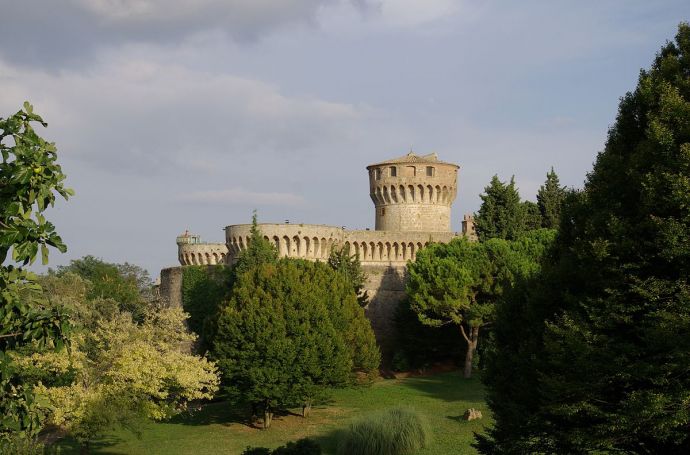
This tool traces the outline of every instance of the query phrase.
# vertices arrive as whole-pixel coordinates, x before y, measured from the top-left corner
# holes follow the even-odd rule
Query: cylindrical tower
[[[451,206],[456,196],[458,165],[439,161],[436,153],[420,156],[411,152],[404,156],[368,166],[370,189],[370,195],[375,206],[375,229],[389,231],[446,232],[451,231]]]

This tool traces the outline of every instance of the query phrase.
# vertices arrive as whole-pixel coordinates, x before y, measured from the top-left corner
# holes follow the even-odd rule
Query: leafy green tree
[[[558,176],[552,167],[548,173],[545,183],[541,186],[537,194],[537,202],[538,208],[541,214],[542,227],[553,229],[557,228],[559,223],[562,205],[565,197],[566,191],[560,184]]]
[[[358,302],[362,307],[366,307],[368,303],[368,293],[364,288],[367,279],[366,275],[362,269],[358,256],[350,252],[349,244],[342,247],[337,247],[332,248],[329,256],[328,263],[333,269],[342,275],[350,282],[357,297]]]
[[[489,433],[478,438],[478,447],[482,453],[682,453],[690,452],[690,373],[690,217],[690,25],[680,24],[675,41],[664,45],[649,70],[641,71],[637,88],[622,98],[615,124],[611,127],[604,152],[600,153],[581,193],[566,196],[559,234],[549,261],[533,281],[521,284],[513,300],[499,306],[495,330],[495,354],[491,356],[485,380],[495,423]]]
[[[220,309],[213,346],[213,355],[222,371],[228,393],[236,401],[246,401],[263,410],[264,427],[269,428],[274,410],[281,407],[303,405],[307,411],[312,402],[324,394],[327,386],[340,386],[351,382],[356,371],[374,375],[380,359],[371,328],[362,308],[358,305],[350,283],[325,264],[298,260],[283,259],[275,263],[263,263],[238,275],[229,302]]]
[[[147,271],[137,266],[128,263],[120,264],[109,263],[93,256],[88,255],[80,259],[72,260],[68,266],[58,266],[57,271],[58,276],[68,273],[74,273],[89,281],[91,285],[87,298],[91,300],[108,298],[118,302],[121,310],[130,312],[136,321],[140,321],[144,318],[152,298],[151,292],[152,282]]]
[[[135,323],[129,313],[119,311],[108,319],[97,318],[94,325],[74,334],[72,338],[72,351],[69,355],[64,351],[58,353],[41,351],[14,359],[28,380],[38,375],[42,377],[35,389],[37,395],[49,404],[48,423],[63,428],[82,445],[83,452],[88,452],[90,442],[108,430],[118,426],[134,429],[145,419],[159,420],[171,417],[183,411],[191,401],[212,398],[219,382],[215,366],[204,358],[182,353],[179,345],[191,342],[194,337],[185,330],[184,321],[186,315],[180,309],[164,308],[150,314],[140,323]],[[89,309],[89,301],[81,301],[81,308]]]
[[[57,161],[56,147],[39,136],[31,125],[36,122],[47,126],[40,116],[33,112],[33,107],[27,102],[22,110],[7,118],[0,118],[0,260],[0,417],[0,451],[12,451],[11,446],[19,440],[33,438],[41,428],[42,411],[35,399],[31,385],[23,382],[7,351],[29,344],[60,349],[69,330],[68,318],[61,312],[43,305],[39,299],[40,291],[35,275],[25,270],[22,266],[33,263],[40,252],[43,264],[48,263],[49,245],[63,252],[67,249],[53,226],[43,215],[44,211],[54,204],[57,194],[67,199],[74,192],[63,184],[65,177]]]
[[[537,270],[540,258],[553,238],[553,231],[538,230],[511,242],[501,239],[491,239],[483,243],[471,242],[464,238],[455,239],[447,244],[433,244],[418,253],[417,260],[408,266],[409,278],[406,291],[410,299],[410,306],[423,324],[438,327],[449,324],[456,326],[467,344],[464,367],[464,377],[471,378],[473,356],[478,344],[480,329],[493,321],[495,304],[505,291],[518,277],[530,275]]]
[[[480,242],[493,238],[498,238],[512,240],[520,236],[525,231],[525,215],[526,207],[521,203],[519,194],[515,184],[514,177],[507,183],[500,181],[497,175],[494,175],[488,185],[480,196],[482,203],[479,210],[475,216],[475,226]]]

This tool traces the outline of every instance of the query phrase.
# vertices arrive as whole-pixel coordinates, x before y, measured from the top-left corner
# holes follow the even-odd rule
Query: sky
[[[129,262],[145,267],[155,277],[161,268],[177,264],[176,236],[187,229],[209,242],[223,242],[223,226],[250,222],[253,208],[258,211],[259,221],[328,224],[354,229],[373,228],[374,208],[368,194],[367,165],[414,151],[419,154],[437,152],[440,159],[460,164],[458,195],[452,210],[453,230],[459,231],[463,214],[479,210],[481,192],[495,173],[504,181],[514,176],[523,199],[533,200],[552,165],[565,186],[580,188],[615,119],[619,98],[634,88],[641,68],[648,67],[659,48],[674,37],[679,22],[690,20],[688,1],[626,1],[303,0],[0,0],[0,118],[13,114],[27,99],[50,125],[38,133],[57,144],[59,160],[76,195],[46,212],[68,246],[67,254],[51,253],[51,267],[90,254],[111,262]]]

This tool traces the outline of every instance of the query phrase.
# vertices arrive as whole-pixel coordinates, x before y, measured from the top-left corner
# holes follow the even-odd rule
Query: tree
[[[637,88],[621,99],[617,120],[610,130],[604,151],[599,154],[582,192],[566,196],[559,233],[549,260],[532,282],[523,283],[514,299],[498,307],[495,347],[486,377],[488,399],[495,418],[494,427],[477,441],[481,453],[687,453],[690,449],[690,374],[690,243],[690,25],[680,24],[675,41],[664,45],[649,70],[641,71]]]
[[[518,277],[531,275],[537,269],[540,258],[553,239],[553,231],[541,230],[532,232],[516,241],[508,241],[501,239],[491,239],[483,243],[471,242],[464,238],[456,239],[447,244],[432,244],[417,255],[417,260],[409,265],[409,279],[406,291],[410,299],[410,306],[423,324],[435,327],[451,324],[457,326],[467,344],[464,367],[464,377],[471,378],[473,356],[478,344],[480,328],[493,321],[496,301],[501,298],[507,286],[511,285]]]
[[[559,224],[561,209],[566,192],[565,188],[561,186],[557,175],[552,167],[548,173],[545,183],[541,186],[537,194],[537,202],[538,208],[541,214],[542,223],[542,227],[553,229],[557,228]]]
[[[358,256],[350,252],[349,244],[339,248],[337,246],[331,249],[328,261],[329,265],[337,272],[344,276],[350,282],[357,297],[358,302],[361,307],[366,307],[368,303],[368,293],[364,288],[366,281],[366,275],[362,269]]]
[[[87,298],[91,300],[109,298],[117,302],[121,310],[131,313],[135,321],[142,321],[146,314],[148,306],[152,299],[151,289],[152,282],[147,271],[135,265],[127,263],[121,264],[109,263],[90,255],[88,255],[80,259],[71,260],[69,265],[57,267],[57,274],[61,276],[67,273],[74,273],[89,281],[90,289]]]
[[[539,229],[543,227],[551,228],[548,226],[543,226],[543,221],[541,213],[538,204],[531,201],[522,202],[524,217],[524,227],[525,231],[529,231]]]
[[[57,162],[56,145],[47,142],[36,133],[31,124],[36,122],[48,126],[27,101],[23,110],[7,118],[0,118],[0,243],[0,348],[0,416],[0,451],[12,451],[11,445],[19,439],[30,439],[37,435],[42,423],[42,410],[35,400],[31,385],[23,382],[8,352],[29,343],[61,350],[70,328],[66,315],[56,310],[43,306],[38,298],[40,287],[35,281],[36,276],[22,267],[33,263],[40,252],[43,264],[48,263],[49,245],[63,252],[67,249],[53,226],[43,215],[44,211],[54,204],[57,194],[66,199],[74,192],[64,186],[65,177]]]
[[[40,351],[30,355],[18,356],[15,360],[28,380],[40,378],[35,388],[36,394],[50,405],[48,422],[64,429],[82,445],[82,452],[88,453],[90,441],[116,426],[133,429],[144,419],[160,420],[181,413],[191,401],[212,398],[219,385],[215,366],[203,358],[180,352],[180,346],[193,340],[194,336],[188,333],[183,325],[186,315],[178,309],[165,308],[146,315],[142,322],[136,324],[129,313],[118,312],[107,319],[99,318],[87,329],[73,336],[71,354]],[[81,308],[89,310],[89,302],[81,301]]]
[[[493,238],[498,238],[512,240],[517,238],[525,229],[525,207],[521,203],[519,194],[513,176],[509,183],[501,182],[496,174],[484,190],[484,194],[481,194],[482,204],[478,212],[475,216],[475,226],[480,242]]]
[[[278,258],[278,253],[274,245],[267,240],[262,234],[258,226],[257,215],[255,210],[252,217],[252,226],[250,232],[250,236],[247,248],[241,252],[233,269],[233,275],[237,276],[259,265],[266,263],[275,263]]]
[[[263,263],[238,275],[229,301],[220,309],[213,346],[213,355],[222,371],[228,394],[237,402],[248,402],[263,411],[264,427],[269,428],[274,410],[284,407],[302,405],[307,412],[312,403],[325,393],[326,387],[344,385],[352,381],[356,370],[370,375],[375,374],[380,359],[371,328],[362,308],[358,305],[350,283],[325,264],[299,260],[283,259],[275,263]]]

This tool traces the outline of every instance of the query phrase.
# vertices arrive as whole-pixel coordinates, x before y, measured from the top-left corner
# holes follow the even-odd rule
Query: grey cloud
[[[86,74],[66,72],[52,74],[37,70],[22,70],[0,61],[0,83],[3,87],[3,99],[0,104],[3,111],[13,111],[25,99],[30,99],[49,122],[58,126],[55,139],[70,157],[111,172],[158,174],[179,171],[195,174],[215,174],[219,163],[233,162],[235,167],[244,165],[258,155],[280,160],[288,149],[294,158],[305,159],[317,153],[330,143],[348,143],[352,134],[372,114],[368,108],[307,97],[286,96],[275,86],[260,81],[229,75],[192,70],[171,64],[157,64],[154,59],[132,59],[125,55],[109,62]]]
[[[235,40],[252,41],[273,30],[288,25],[313,23],[320,8],[334,3],[339,0],[77,0],[1,0],[0,8],[0,55],[18,63],[51,68],[64,68],[90,59],[98,47],[118,45],[129,42],[150,42],[172,45],[195,33],[215,29],[222,30]]]

